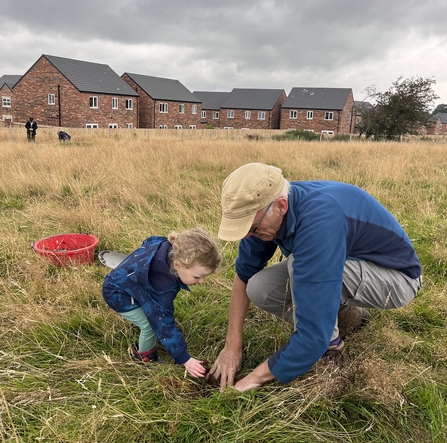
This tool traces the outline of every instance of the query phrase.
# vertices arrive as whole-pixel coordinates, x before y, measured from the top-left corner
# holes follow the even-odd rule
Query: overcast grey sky
[[[447,1],[443,0],[371,0],[367,1],[341,0],[227,0],[220,2],[209,0],[79,0],[68,2],[61,0],[3,0],[0,10],[1,31],[0,40],[0,74],[24,74],[42,54],[52,55],[109,65],[119,76],[126,72],[177,79],[190,90],[229,91],[233,88],[282,88],[288,95],[292,87],[351,87],[356,100],[364,99],[366,86],[375,85],[379,91],[386,91],[398,77],[432,77],[437,81],[433,88],[440,97],[436,104],[447,103]]]

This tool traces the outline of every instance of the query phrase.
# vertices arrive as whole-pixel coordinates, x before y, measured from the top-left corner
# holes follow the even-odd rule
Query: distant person
[[[29,117],[25,125],[25,127],[27,130],[27,136],[28,142],[35,142],[36,130],[37,132],[38,126],[36,122],[33,118],[34,117]]]
[[[243,351],[243,325],[250,303],[288,322],[295,327],[289,341],[255,369],[235,384],[236,390],[243,391],[259,387],[264,383],[275,378],[285,384],[308,371],[321,357],[342,363],[347,355],[343,340],[348,333],[357,330],[371,319],[365,308],[392,309],[405,306],[414,298],[422,285],[421,265],[410,239],[393,215],[372,196],[362,189],[349,184],[327,181],[302,181],[288,182],[278,168],[260,163],[249,163],[237,169],[224,180],[222,191],[222,216],[218,237],[227,241],[240,241],[230,305],[227,337],[224,346],[210,372],[216,379],[221,378],[221,387],[234,384],[235,374],[241,367]],[[271,266],[266,266],[278,247],[287,259]]]
[[[201,283],[220,266],[221,258],[215,243],[206,232],[196,227],[178,234],[172,231],[167,237],[152,236],[143,241],[142,245],[125,259],[106,276],[102,290],[104,299],[109,306],[140,329],[139,342],[131,347],[131,355],[141,363],[158,362],[157,338],[169,355],[178,364],[183,364],[190,375],[201,378],[205,377],[206,369],[201,362],[191,357],[187,350],[187,345],[182,334],[175,324],[173,301],[181,289],[189,290],[188,286]]]
[[[71,140],[71,136],[67,133],[63,131],[59,131],[57,134],[58,136],[58,140],[61,141],[66,142],[64,141],[69,141]]]

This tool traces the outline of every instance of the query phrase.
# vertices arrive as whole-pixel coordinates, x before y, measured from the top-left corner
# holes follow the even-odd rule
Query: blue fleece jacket
[[[381,266],[398,270],[411,278],[418,278],[421,274],[421,266],[411,241],[397,220],[373,197],[358,187],[338,182],[317,181],[313,182],[292,182],[288,201],[289,207],[276,239],[270,242],[265,242],[252,236],[241,241],[236,266],[237,275],[245,282],[257,272],[264,268],[278,246],[285,256],[293,254],[294,301],[297,306],[296,315],[298,322],[297,328],[286,345],[268,359],[269,369],[279,381],[286,383],[309,370],[327,350],[335,324],[340,302],[345,260],[352,259],[371,261]]]
[[[184,364],[190,357],[184,337],[175,324],[173,302],[180,289],[190,290],[180,279],[171,273],[169,254],[171,246],[166,237],[153,236],[143,241],[142,245],[107,275],[103,284],[103,296],[107,304],[117,312],[127,312],[140,307],[143,309],[154,332],[163,347],[177,364]]]

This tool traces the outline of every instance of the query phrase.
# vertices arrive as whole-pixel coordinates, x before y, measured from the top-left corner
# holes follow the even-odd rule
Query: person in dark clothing
[[[61,141],[66,142],[64,141],[69,141],[71,140],[71,136],[67,133],[63,131],[59,131],[57,134],[58,136],[58,140]]]
[[[206,369],[201,362],[191,357],[187,350],[185,339],[175,323],[173,301],[181,289],[189,290],[188,286],[201,283],[220,266],[221,258],[215,243],[206,232],[197,227],[178,234],[173,232],[166,237],[152,236],[143,241],[142,245],[119,264],[105,278],[102,290],[106,303],[123,317],[140,328],[139,342],[131,347],[131,354],[137,360],[144,363],[158,362],[157,338],[169,355],[178,364],[183,364],[190,375],[201,378],[205,377]]]
[[[36,122],[33,118],[34,117],[29,117],[25,125],[25,127],[27,130],[27,136],[28,142],[35,142],[36,131],[38,128],[38,126]]]

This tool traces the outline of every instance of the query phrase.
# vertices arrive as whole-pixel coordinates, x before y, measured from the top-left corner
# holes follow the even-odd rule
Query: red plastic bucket
[[[94,260],[94,253],[99,241],[97,237],[87,234],[62,234],[42,239],[32,244],[32,248],[40,255],[50,259],[56,266],[61,267],[82,264],[93,264]]]

